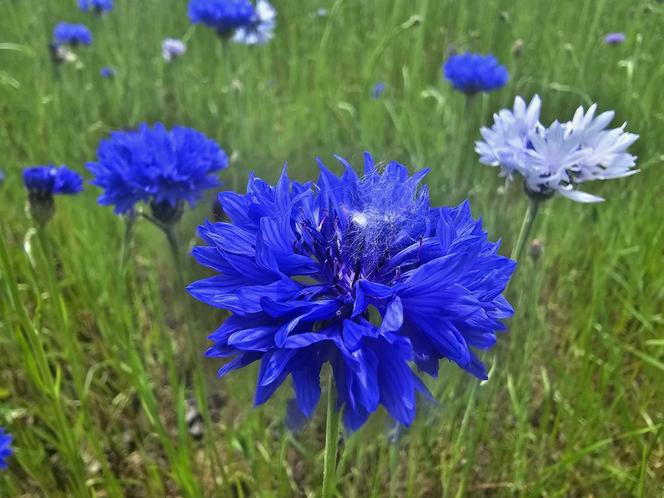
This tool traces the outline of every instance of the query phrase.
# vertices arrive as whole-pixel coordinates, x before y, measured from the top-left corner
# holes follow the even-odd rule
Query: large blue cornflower
[[[98,14],[111,11],[113,7],[113,0],[79,0],[78,2],[79,8],[83,11],[87,12],[92,11]]]
[[[223,191],[218,198],[231,223],[207,223],[198,230],[206,245],[193,249],[195,260],[219,274],[191,284],[187,289],[197,300],[232,313],[210,337],[213,343],[206,355],[230,359],[219,371],[220,376],[260,360],[255,404],[265,403],[288,376],[292,378],[297,404],[306,417],[312,415],[320,396],[320,371],[325,362],[332,366],[338,403],[343,409],[346,427],[357,430],[381,404],[396,421],[409,426],[415,418],[417,392],[430,395],[419,376],[424,373],[436,377],[440,359],[450,360],[483,380],[487,378],[486,370],[473,349],[490,349],[496,341],[496,332],[506,329],[500,321],[512,315],[512,309],[502,294],[516,264],[498,253],[498,244],[489,241],[479,222],[472,219],[468,202],[454,208],[430,206],[428,188],[419,186],[426,170],[409,177],[406,167],[394,161],[379,169],[367,153],[362,178],[342,159],[346,172],[339,178],[321,164],[319,182],[302,184],[289,179],[285,169],[275,187],[251,175],[245,195]]]
[[[547,127],[540,123],[541,99],[536,94],[528,105],[521,97],[516,97],[513,110],[505,109],[494,115],[493,127],[481,129],[483,140],[475,143],[482,164],[501,167],[502,174],[511,179],[516,172],[523,177],[527,193],[538,198],[546,198],[557,193],[578,202],[600,202],[603,198],[575,190],[576,185],[587,181],[619,178],[638,173],[634,168],[637,158],[626,151],[638,138],[637,134],[625,132],[625,124],[618,128],[606,129],[616,113],[612,111],[595,116],[597,105],[593,104],[587,111],[579,106],[571,121],[563,123],[556,121]]]
[[[227,38],[233,35],[237,29],[250,25],[255,18],[256,13],[253,4],[248,0],[189,0],[188,11],[189,17],[192,23],[202,23],[216,30],[220,36]]]
[[[276,9],[266,0],[258,0],[255,7],[255,13],[251,20],[248,24],[238,28],[233,37],[233,41],[239,43],[247,45],[260,45],[265,44],[273,38],[276,25]]]
[[[24,184],[30,193],[46,196],[51,196],[55,194],[63,194],[70,195],[80,193],[83,189],[83,180],[80,174],[64,166],[56,167],[52,165],[46,166],[36,166],[27,168],[23,170],[23,176]]]
[[[90,30],[84,24],[73,24],[61,22],[55,26],[53,34],[56,45],[70,45],[74,46],[81,45],[90,45],[93,40]]]
[[[13,439],[11,434],[6,433],[4,428],[0,426],[0,469],[5,469],[8,467],[7,460],[13,453],[11,445]]]
[[[94,176],[92,184],[105,190],[98,200],[101,205],[114,205],[116,214],[130,213],[138,202],[150,202],[156,216],[163,222],[174,221],[182,211],[184,202],[193,205],[206,189],[217,187],[221,184],[215,174],[228,166],[227,156],[217,143],[198,131],[187,127],[175,127],[171,130],[166,129],[160,122],[151,127],[144,123],[135,131],[115,131],[109,138],[101,142],[97,152],[97,161],[86,165]]]
[[[451,56],[445,63],[443,67],[443,72],[445,79],[449,81],[455,89],[468,94],[474,94],[480,92],[489,92],[503,87],[509,81],[509,74],[506,68],[492,55],[484,55],[467,52],[464,54]]]

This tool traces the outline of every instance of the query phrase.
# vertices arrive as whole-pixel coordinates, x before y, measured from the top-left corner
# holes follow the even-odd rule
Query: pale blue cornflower
[[[577,185],[586,181],[613,179],[629,176],[638,172],[634,168],[637,158],[626,151],[638,138],[637,134],[625,132],[625,124],[617,128],[607,129],[615,114],[612,110],[595,116],[598,105],[594,104],[586,110],[580,106],[570,121],[563,123],[555,121],[547,128],[539,121],[541,105],[541,99],[536,95],[527,106],[521,97],[516,98],[513,110],[503,110],[494,115],[493,127],[480,129],[484,141],[476,141],[476,152],[480,155],[480,163],[492,166],[500,166],[503,175],[511,179],[516,172],[524,178],[526,192],[532,197],[543,199],[557,193],[578,202],[601,202],[603,198],[576,190]]]
[[[162,56],[165,62],[170,62],[180,57],[185,54],[187,49],[186,44],[182,40],[171,38],[165,38],[162,43]]]
[[[234,42],[247,45],[260,45],[265,44],[271,40],[274,36],[274,30],[276,26],[276,9],[266,0],[258,0],[255,6],[254,15],[249,23],[238,28],[233,37]]]
[[[604,43],[608,45],[616,45],[624,43],[626,38],[624,33],[620,32],[611,32],[613,33],[608,33],[604,38]]]

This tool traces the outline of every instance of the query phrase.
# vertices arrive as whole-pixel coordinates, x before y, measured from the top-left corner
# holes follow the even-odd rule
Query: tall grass
[[[314,176],[316,154],[331,164],[333,152],[358,161],[363,150],[416,167],[427,167],[434,203],[452,205],[468,197],[493,238],[503,238],[505,255],[514,244],[527,205],[517,186],[505,187],[496,170],[479,165],[472,147],[480,126],[517,94],[543,96],[545,120],[568,117],[578,105],[599,101],[601,110],[613,109],[641,138],[634,147],[642,172],[631,178],[589,186],[608,200],[599,206],[580,205],[561,198],[546,202],[534,229],[544,248],[540,259],[524,258],[508,292],[517,312],[494,351],[483,356],[491,368],[490,381],[481,384],[452,365],[443,365],[439,379],[431,384],[439,403],[423,404],[413,427],[393,435],[384,414],[375,415],[362,430],[345,436],[340,446],[338,493],[343,497],[516,496],[660,496],[664,481],[664,388],[664,226],[661,221],[664,197],[659,168],[663,160],[664,5],[656,1],[422,0],[275,1],[280,21],[275,42],[260,48],[233,46],[225,54],[212,32],[188,25],[185,0],[117,0],[114,12],[101,19],[78,12],[74,1],[6,0],[0,18],[0,162],[7,176],[0,192],[0,420],[15,436],[16,455],[0,480],[1,496],[315,496],[322,484],[324,419],[322,407],[300,433],[290,434],[284,426],[287,388],[262,408],[251,409],[256,370],[249,368],[216,382],[214,360],[199,360],[205,372],[187,366],[187,350],[204,352],[206,335],[225,318],[184,295],[164,236],[149,224],[138,222],[126,273],[120,267],[124,222],[96,204],[94,187],[78,197],[57,199],[57,215],[44,232],[35,231],[23,211],[22,166],[60,162],[81,170],[108,131],[157,120],[195,127],[214,137],[233,155],[232,166],[222,174],[226,188],[242,189],[250,169],[273,182],[286,160],[292,175],[303,180]],[[513,79],[504,90],[478,98],[470,107],[441,80],[440,65],[450,47],[495,53],[509,68]],[[79,50],[80,64],[53,68],[46,50],[52,27],[59,20],[87,22],[95,36],[94,46]],[[179,234],[186,248],[195,244],[195,226],[209,215],[210,198],[184,217]],[[159,57],[162,38],[186,37],[190,49],[184,58],[166,66]],[[205,414],[205,436],[199,442],[190,435],[186,411],[193,405]],[[626,31],[626,44],[609,48],[600,42],[605,31]],[[188,282],[203,274],[187,259],[183,271]],[[102,80],[98,70],[107,64],[118,71],[115,80]],[[386,93],[374,101],[369,92],[377,81],[386,82]],[[520,56],[511,52],[517,38],[524,42]]]

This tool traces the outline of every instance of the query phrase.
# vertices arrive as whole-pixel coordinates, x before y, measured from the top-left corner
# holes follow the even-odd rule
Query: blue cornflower
[[[80,174],[64,166],[56,167],[52,165],[40,166],[30,167],[23,170],[23,178],[25,186],[29,192],[33,192],[45,195],[65,194],[70,195],[77,194],[83,190],[83,180]]]
[[[272,5],[266,0],[258,0],[255,7],[255,11],[254,15],[249,23],[238,28],[233,37],[233,41],[239,43],[247,45],[261,45],[267,43],[273,38],[276,25],[276,11]]]
[[[4,428],[0,426],[0,469],[5,469],[8,467],[7,460],[13,453],[11,445],[13,439],[11,434],[6,433]]]
[[[371,97],[374,99],[378,99],[383,93],[386,87],[385,83],[381,82],[377,82],[372,88],[371,91]]]
[[[113,7],[113,0],[79,0],[78,4],[80,9],[85,12],[92,11],[98,14],[111,11]]]
[[[516,97],[513,110],[505,109],[494,115],[494,126],[481,129],[483,140],[475,143],[482,164],[501,167],[502,174],[510,179],[517,173],[523,176],[527,193],[536,198],[546,198],[558,193],[577,202],[600,202],[603,198],[575,190],[576,185],[587,181],[619,178],[635,174],[636,157],[626,151],[638,139],[638,135],[625,132],[625,124],[618,128],[606,129],[616,113],[612,111],[595,116],[597,105],[593,104],[586,112],[582,106],[578,108],[571,121],[563,123],[556,121],[546,128],[539,120],[541,105],[540,97],[535,95],[528,106],[521,97]]]
[[[226,154],[217,143],[196,130],[184,127],[175,127],[171,130],[166,129],[160,122],[151,127],[144,123],[135,131],[117,131],[112,133],[110,138],[102,141],[97,151],[97,161],[88,163],[87,167],[94,176],[92,184],[105,190],[98,200],[100,205],[114,205],[116,214],[130,213],[137,202],[150,202],[154,214],[161,222],[168,223],[176,220],[182,212],[184,201],[193,205],[206,189],[220,186],[215,173],[227,167],[228,161]]]
[[[464,54],[451,56],[445,63],[443,67],[444,78],[449,81],[455,89],[468,94],[474,94],[480,92],[489,92],[503,87],[509,81],[509,74],[506,68],[492,55],[484,55],[467,52]]]
[[[189,0],[188,11],[189,17],[192,23],[202,23],[216,30],[220,36],[227,38],[233,35],[236,30],[251,24],[255,17],[256,13],[253,4],[248,0]]]
[[[265,403],[290,374],[298,407],[307,417],[312,414],[320,397],[320,370],[325,363],[331,364],[339,406],[343,405],[344,422],[351,429],[358,429],[381,404],[397,422],[410,426],[416,414],[416,392],[430,396],[419,375],[437,376],[440,359],[449,359],[481,379],[487,379],[486,369],[471,348],[488,349],[494,345],[497,332],[506,329],[500,321],[512,315],[512,308],[502,295],[516,263],[497,254],[499,244],[490,242],[479,221],[473,220],[468,202],[454,208],[430,206],[428,188],[419,186],[427,170],[409,176],[406,167],[393,161],[380,170],[366,153],[363,177],[359,177],[344,159],[345,172],[340,178],[321,165],[317,184],[290,181],[285,169],[275,187],[251,174],[245,195],[222,191],[218,198],[231,222],[202,224],[198,232],[207,245],[193,249],[195,260],[219,274],[190,284],[188,291],[195,298],[211,306],[227,310],[232,314],[210,337],[213,344],[206,356],[230,359],[219,371],[219,376],[261,360],[254,403]]]
[[[604,43],[610,45],[615,45],[624,43],[624,42],[626,38],[624,33],[618,32],[613,32],[607,34],[604,39]]]
[[[57,45],[69,45],[76,46],[80,44],[85,45],[90,45],[93,40],[90,30],[84,24],[73,24],[61,22],[55,26],[53,33],[54,39]]]
[[[52,218],[55,212],[54,195],[73,195],[83,191],[83,179],[78,173],[64,166],[57,167],[50,165],[30,167],[23,170],[23,180],[28,193],[28,206],[31,217],[39,224],[44,224]]]
[[[115,73],[116,74],[114,69],[110,67],[102,67],[100,71],[100,76],[107,79],[111,79],[115,77]]]
[[[162,54],[164,61],[169,62],[173,61],[181,56],[185,53],[187,49],[186,44],[182,40],[170,38],[165,38],[162,43]]]

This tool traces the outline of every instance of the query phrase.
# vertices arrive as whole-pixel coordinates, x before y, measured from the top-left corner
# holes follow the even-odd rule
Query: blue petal
[[[307,418],[312,415],[319,400],[321,392],[320,385],[320,366],[318,369],[314,368],[305,370],[299,370],[292,372],[293,384],[298,405]]]
[[[403,321],[403,308],[401,299],[397,296],[389,303],[380,328],[382,332],[396,332],[402,327]]]

